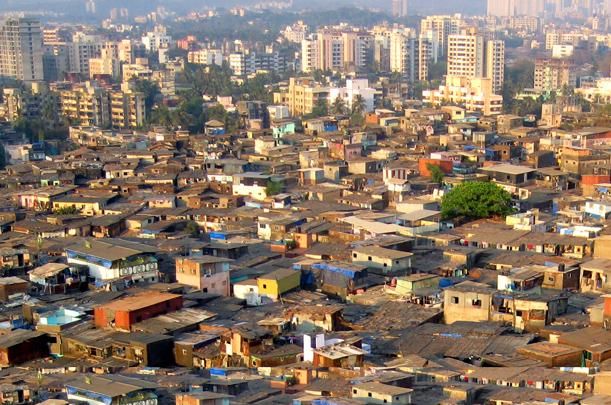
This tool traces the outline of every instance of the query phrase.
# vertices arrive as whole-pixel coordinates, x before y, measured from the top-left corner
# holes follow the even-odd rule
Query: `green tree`
[[[333,72],[328,71],[324,71],[320,69],[319,69],[312,71],[312,76],[316,82],[323,83],[326,79],[327,76],[331,76]]]
[[[144,95],[146,115],[149,116],[155,104],[157,98],[161,93],[158,84],[149,80],[137,80],[135,83],[135,90],[143,94]]]
[[[7,159],[7,153],[5,149],[3,144],[0,141],[0,170],[4,169],[6,167]]]
[[[430,164],[431,163],[427,164],[427,168],[431,175],[431,179],[433,183],[440,184],[442,184],[445,176],[445,174],[442,170],[438,165]]]
[[[201,131],[206,120],[204,114],[203,104],[201,98],[196,96],[192,96],[184,101],[181,105],[179,111],[180,123],[181,127],[186,128],[192,133],[196,133]]]
[[[199,235],[200,230],[198,224],[194,221],[190,221],[186,224],[185,231],[188,232],[191,236],[195,237],[198,237]]]
[[[347,109],[346,104],[343,98],[339,96],[337,96],[335,100],[333,102],[331,106],[331,112],[334,114],[340,115],[345,114],[346,110]]]
[[[356,126],[361,126],[365,124],[364,116],[366,105],[364,98],[360,95],[357,95],[353,100],[352,104],[350,121],[351,125]]]
[[[223,106],[219,104],[212,106],[206,110],[207,120],[217,120],[223,122],[224,122],[227,116],[227,112]]]
[[[359,94],[354,97],[352,104],[352,113],[354,114],[358,114],[363,115],[365,111],[366,105],[366,103],[363,97]]]
[[[59,215],[75,215],[80,214],[81,210],[73,206],[65,206],[67,207],[62,207],[57,209],[53,211],[54,214]]]
[[[389,78],[389,83],[392,84],[399,84],[404,81],[404,78],[402,74],[398,72],[392,72]]]
[[[307,116],[311,118],[315,118],[322,117],[328,115],[329,107],[327,102],[326,99],[319,98],[321,99],[318,99],[314,107],[313,108],[312,113]]]
[[[459,216],[465,216],[471,218],[487,218],[495,216],[504,216],[513,212],[511,204],[511,195],[494,183],[476,181],[478,182],[471,182],[463,183],[455,187],[442,198],[441,207],[442,218],[453,218]]]
[[[159,106],[155,106],[151,113],[148,117],[149,124],[156,125],[160,125],[169,128],[172,126],[172,114],[167,106],[161,105]]]
[[[269,180],[266,186],[266,194],[267,196],[271,196],[276,195],[282,192],[283,188],[283,183],[279,181]]]
[[[439,61],[435,63],[432,63],[429,69],[429,80],[442,80],[447,73],[447,63],[444,59],[443,61]]]
[[[537,109],[537,100],[528,99],[520,101],[515,99],[516,95],[524,89],[534,87],[534,75],[535,65],[533,61],[529,59],[522,59],[511,65],[507,65],[505,71],[505,79],[502,93],[504,101],[504,105],[506,112],[524,115],[519,113],[525,112],[528,114]]]
[[[269,103],[273,103],[273,94],[270,90],[273,84],[281,80],[277,75],[269,73],[271,74],[258,74],[252,78],[246,79],[242,85],[235,90],[240,94],[236,94],[241,98],[247,100],[254,100],[263,101]]]

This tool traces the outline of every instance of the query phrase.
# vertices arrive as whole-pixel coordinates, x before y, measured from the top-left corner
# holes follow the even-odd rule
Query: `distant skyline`
[[[106,16],[110,9],[117,7],[128,7],[131,15],[149,12],[160,6],[179,13],[211,7],[219,7],[250,6],[265,2],[264,0],[139,0],[95,0],[97,15]],[[0,12],[15,11],[33,12],[37,13],[46,12],[66,13],[67,16],[80,16],[86,14],[87,8],[87,0],[3,0],[0,4]],[[423,15],[441,13],[485,14],[486,10],[486,0],[455,0],[451,1],[437,0],[430,0],[425,2],[413,0],[408,2],[408,15]],[[392,6],[393,0],[386,0],[375,2],[364,0],[336,0],[332,2],[321,0],[293,0],[293,10],[312,9],[334,9],[351,5],[376,9],[392,14]],[[71,15],[67,10],[73,10]]]

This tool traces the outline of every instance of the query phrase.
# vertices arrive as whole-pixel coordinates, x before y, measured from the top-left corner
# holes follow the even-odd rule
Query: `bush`
[[[465,216],[471,218],[489,218],[495,216],[505,216],[513,212],[511,204],[511,195],[494,183],[476,181],[478,182],[469,182],[458,185],[442,198],[441,211],[443,218],[453,218],[459,216]]]

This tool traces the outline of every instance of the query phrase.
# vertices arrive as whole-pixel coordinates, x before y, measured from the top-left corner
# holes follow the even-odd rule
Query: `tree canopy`
[[[4,147],[3,143],[0,142],[0,170],[4,169],[6,167],[7,161],[7,153]]]
[[[279,181],[269,180],[266,186],[266,195],[269,196],[273,196],[278,194],[282,192],[283,188],[283,183]]]
[[[466,182],[455,187],[442,198],[441,207],[442,218],[452,218],[460,216],[465,216],[471,218],[487,218],[495,216],[504,216],[512,213],[513,211],[511,204],[511,195],[500,187],[493,183],[476,181],[478,182]]]
[[[322,117],[327,115],[329,111],[329,107],[328,103],[325,99],[321,98],[316,101],[316,103],[313,108],[312,113],[306,114],[307,115],[303,117],[307,119]]]
[[[440,184],[442,183],[445,176],[445,174],[439,166],[431,164],[427,164],[427,168],[431,175],[431,181],[434,183]]]
[[[149,116],[154,105],[156,100],[157,96],[161,94],[158,84],[152,81],[148,80],[137,80],[135,86],[136,91],[140,92],[144,94],[145,102],[146,115]]]
[[[333,102],[331,106],[331,109],[332,113],[339,115],[345,114],[347,108],[346,104],[344,100],[341,96],[337,96],[335,100]]]
[[[76,215],[81,213],[81,210],[75,207],[71,206],[67,206],[56,209],[52,212],[57,215]]]

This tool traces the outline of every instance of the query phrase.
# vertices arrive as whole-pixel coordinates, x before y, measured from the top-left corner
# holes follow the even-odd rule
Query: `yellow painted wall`
[[[280,295],[297,288],[300,286],[301,272],[295,270],[293,273],[277,280],[271,278],[267,279],[263,277],[258,279],[257,283],[260,295],[264,295],[276,300]]]

